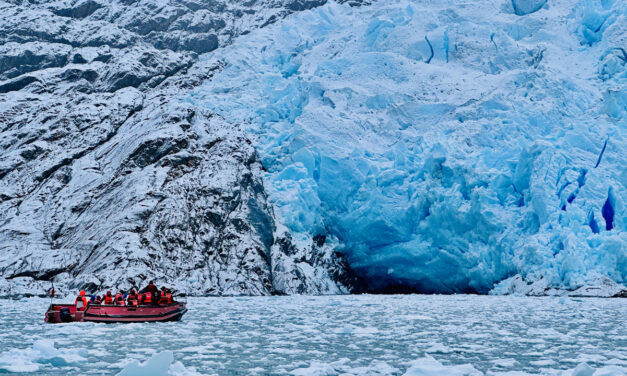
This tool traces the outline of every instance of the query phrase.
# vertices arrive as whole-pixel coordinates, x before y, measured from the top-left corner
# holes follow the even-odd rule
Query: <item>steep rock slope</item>
[[[368,7],[354,8],[332,4],[294,15],[280,24],[255,31],[213,54],[227,64],[224,70],[182,98],[245,124],[254,135],[265,167],[269,195],[289,229],[304,235],[329,234],[338,238],[351,265],[366,278],[371,288],[395,291],[602,295],[620,294],[627,277],[627,169],[627,73],[626,66],[627,4],[623,1],[494,1],[472,3],[419,1],[377,2]]]
[[[0,2],[0,133],[0,295],[42,294],[53,280],[61,291],[81,287],[93,290],[109,287],[130,288],[153,278],[190,294],[217,295],[295,293],[339,293],[351,291],[357,283],[342,259],[326,241],[293,242],[289,231],[276,220],[263,186],[260,163],[248,137],[233,123],[195,106],[172,99],[178,93],[193,87],[224,67],[220,61],[198,63],[198,54],[210,51],[257,27],[267,25],[292,12],[316,6],[323,2],[218,2],[184,1],[110,2],[108,1]]]

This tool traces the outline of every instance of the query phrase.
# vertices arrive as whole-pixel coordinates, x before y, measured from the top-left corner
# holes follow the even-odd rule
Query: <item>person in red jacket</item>
[[[147,305],[149,305],[156,304],[158,300],[157,297],[158,291],[159,291],[157,287],[154,283],[153,281],[150,281],[148,285],[139,292],[143,293],[143,297],[142,304]]]
[[[141,304],[146,305],[152,305],[153,301],[153,294],[150,292],[146,292],[142,295],[142,299]]]
[[[172,303],[173,302],[172,297],[172,295],[168,289],[164,286],[161,289],[161,293],[160,298],[158,302],[159,305],[167,305]]]
[[[127,301],[128,305],[133,306],[137,306],[139,303],[138,296],[135,289],[131,289],[131,290],[128,296]]]
[[[117,293],[115,297],[115,304],[120,305],[125,305],[124,291],[123,290],[119,290],[121,291]]]
[[[85,291],[81,290],[75,301],[76,310],[79,311],[84,311],[88,303],[87,299],[85,295]]]
[[[106,305],[114,304],[114,298],[110,290],[108,290],[103,299],[103,304],[108,304]]]
[[[158,288],[157,287],[154,283],[153,281],[150,281],[148,285],[143,289],[139,292],[146,293],[144,292],[149,292],[153,294],[153,295],[158,292]]]

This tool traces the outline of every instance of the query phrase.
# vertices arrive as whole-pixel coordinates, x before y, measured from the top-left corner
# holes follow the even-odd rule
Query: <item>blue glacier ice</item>
[[[473,292],[504,291],[515,276],[529,283],[540,281],[546,289],[576,289],[601,278],[624,284],[627,276],[627,218],[625,208],[627,193],[627,52],[627,1],[488,1],[459,5],[456,1],[426,2],[398,0],[374,2],[371,6],[353,7],[333,3],[288,17],[285,21],[256,31],[204,58],[222,60],[227,66],[199,89],[180,97],[242,123],[253,136],[267,172],[266,185],[278,213],[290,229],[304,238],[322,234],[335,243],[353,267],[375,289],[393,285],[409,286],[423,292]]]

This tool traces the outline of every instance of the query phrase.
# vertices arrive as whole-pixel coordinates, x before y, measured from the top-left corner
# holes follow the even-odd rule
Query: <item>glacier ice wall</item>
[[[402,1],[380,2],[361,8],[332,4],[290,16],[285,21],[253,32],[210,56],[225,63],[227,67],[196,90],[180,95],[180,100],[216,111],[226,117],[246,124],[262,157],[270,197],[288,227],[304,238],[323,234],[336,237],[351,265],[377,290],[400,285],[425,292],[488,292],[501,280],[494,292],[508,292],[516,278],[529,284],[540,281],[543,289],[575,289],[599,279],[624,284],[627,275],[626,244],[627,150],[625,136],[627,117],[627,1],[489,1],[460,5],[453,1],[426,2]]]

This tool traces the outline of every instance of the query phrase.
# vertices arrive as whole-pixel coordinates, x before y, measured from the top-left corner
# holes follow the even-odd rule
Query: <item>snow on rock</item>
[[[0,2],[0,111],[0,296],[45,295],[54,281],[59,295],[82,287],[91,292],[110,287],[131,288],[152,279],[185,293],[197,295],[259,295],[289,293],[335,293],[352,291],[356,284],[345,274],[346,262],[328,245],[316,244],[313,239],[294,245],[288,232],[281,234],[262,179],[262,165],[248,135],[236,124],[194,104],[172,100],[179,92],[188,90],[225,67],[220,61],[198,62],[198,55],[232,42],[238,36],[320,2],[254,2],[152,1],[141,3],[61,0]]]
[[[198,88],[180,95],[180,100],[211,109],[225,117],[246,124],[268,174],[264,177],[271,202],[294,237],[337,239],[350,264],[372,289],[384,291],[456,292],[488,292],[502,280],[518,275],[530,294],[561,294],[576,290],[607,295],[620,289],[627,277],[626,145],[625,134],[627,79],[625,44],[627,8],[625,1],[512,1],[513,11],[498,0],[460,6],[452,1],[429,3],[404,1],[380,2],[360,8],[331,4],[290,16],[281,23],[260,29],[211,54],[226,66]],[[507,282],[493,291],[505,293],[518,291]],[[600,281],[609,288],[589,289]]]

